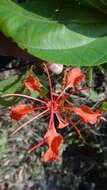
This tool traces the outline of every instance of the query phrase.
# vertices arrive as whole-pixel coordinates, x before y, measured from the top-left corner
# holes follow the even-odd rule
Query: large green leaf
[[[22,49],[26,49],[31,54],[45,60],[58,63],[72,65],[86,65],[84,66],[93,65],[97,65],[103,63],[107,60],[107,15],[97,11],[97,10],[88,7],[84,7],[78,4],[72,4],[76,1],[66,0],[29,0],[22,4],[17,4],[10,0],[0,0],[0,28],[4,34],[8,37],[12,37]]]

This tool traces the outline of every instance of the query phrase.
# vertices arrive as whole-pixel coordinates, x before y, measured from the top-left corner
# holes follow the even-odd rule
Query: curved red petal
[[[57,117],[59,123],[57,127],[57,128],[61,129],[67,126],[69,124],[64,120],[56,113],[56,117]]]
[[[45,163],[46,162],[49,160],[53,161],[51,162],[54,163],[56,161],[59,155],[58,151],[56,155],[55,151],[54,153],[51,148],[48,148],[48,149],[44,155],[43,159]]]
[[[38,79],[31,75],[30,75],[27,81],[24,82],[27,88],[31,91],[38,90],[36,91],[40,90],[40,87]]]
[[[10,112],[11,110],[11,112],[10,116],[12,120],[19,121],[21,119],[26,117],[28,112],[29,112],[29,108],[24,105],[25,104],[19,104],[21,105],[16,105],[14,108],[9,110]]]
[[[46,162],[49,160],[53,161],[51,162],[53,163],[57,160],[58,156],[59,155],[55,153],[50,149],[52,148],[48,148],[48,149],[45,153],[43,157],[43,161]]]
[[[45,162],[49,160],[50,160],[54,163],[58,157],[59,155],[59,150],[58,150],[61,143],[62,143],[63,137],[59,134],[57,133],[55,128],[53,124],[52,128],[48,129],[48,130],[44,138],[45,138],[47,143],[48,143],[49,147],[45,154],[44,155],[44,160]]]
[[[97,123],[98,119],[102,114],[102,112],[98,110],[97,109],[95,114],[89,107],[85,105],[81,105],[81,106],[77,108],[73,108],[73,111],[77,113],[77,114],[80,118],[81,120],[85,122],[90,124],[94,124]]]
[[[62,142],[62,136],[60,134],[56,134],[58,135],[54,137],[51,143],[51,148],[54,153],[55,151],[57,155],[58,149],[59,147]]]
[[[49,143],[49,148],[48,149],[44,155],[44,160],[45,162],[49,160],[50,160],[54,163],[57,159],[59,155],[59,149],[58,151],[60,144],[61,144],[63,139],[61,135],[57,134],[59,135],[56,136],[52,139],[50,145]]]
[[[65,87],[67,88],[71,87],[75,87],[79,85],[80,85],[81,81],[85,78],[85,75],[80,72],[82,71],[78,68],[75,68],[70,71],[68,73],[66,77],[66,82]]]

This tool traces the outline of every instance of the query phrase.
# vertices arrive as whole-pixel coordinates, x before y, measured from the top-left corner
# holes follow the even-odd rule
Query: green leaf
[[[89,145],[94,148],[100,148],[101,146],[101,145],[97,143],[97,144],[93,142],[90,142]]]
[[[27,91],[26,91],[24,83],[22,81],[25,79],[26,75],[15,75],[13,76],[8,79],[4,80],[0,82],[0,95],[11,94],[16,93],[20,93],[18,94],[25,93],[25,95]],[[15,104],[22,98],[20,97],[16,97],[13,96],[9,97],[0,97],[0,109],[3,109]]]
[[[79,0],[79,2],[81,2],[83,4],[89,5],[95,8],[104,13],[107,13],[107,0]]]
[[[104,112],[107,111],[107,101],[104,101],[100,107],[99,108],[100,110]]]
[[[6,146],[7,136],[7,132],[5,130],[1,130],[3,131],[0,131],[0,159],[3,157],[6,151]],[[0,172],[1,172],[1,171],[0,170]]]
[[[0,82],[0,90],[2,94],[2,95],[12,93],[14,93],[24,86],[24,83],[22,82],[25,78],[25,75],[15,75],[7,79]]]
[[[15,75],[13,76],[8,79],[4,80],[0,82],[1,92],[2,90],[2,95],[11,93],[15,93],[18,89],[19,90],[20,87],[21,89],[23,85],[24,87],[24,83],[22,83],[22,82],[25,77],[25,75]]]
[[[41,94],[40,93],[36,91],[31,91],[31,96],[36,98],[37,97]]]
[[[1,81],[0,82],[0,91],[4,90],[2,89],[7,87],[9,87],[7,86],[11,84],[15,82],[14,81],[18,79],[18,75],[15,75],[5,80]]]
[[[93,102],[97,102],[99,99],[97,92],[93,91],[95,90],[90,89],[90,98]]]
[[[107,63],[103,64],[102,67],[103,67],[105,72],[107,72]]]
[[[18,4],[10,0],[0,0],[0,28],[3,33],[8,37],[12,37],[22,49],[27,49],[28,52],[33,55],[50,62],[54,62],[69,65],[93,66],[104,63],[107,59],[107,15],[100,12],[93,8],[79,4],[74,1],[64,0],[26,0],[24,4],[20,3]]]

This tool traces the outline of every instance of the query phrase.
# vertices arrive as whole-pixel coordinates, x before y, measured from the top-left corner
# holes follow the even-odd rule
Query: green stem
[[[97,67],[104,75],[104,68],[100,65],[98,65]]]
[[[93,69],[90,65],[89,70],[89,87],[92,88],[92,75]]]

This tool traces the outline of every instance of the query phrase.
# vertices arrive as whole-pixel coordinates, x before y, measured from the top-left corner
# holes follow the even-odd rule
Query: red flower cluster
[[[12,120],[18,121],[21,119],[25,118],[30,111],[37,111],[34,117],[16,129],[12,134],[14,134],[22,128],[28,124],[35,119],[45,115],[46,114],[48,114],[50,119],[48,129],[45,135],[43,140],[38,144],[29,150],[29,152],[30,152],[35,149],[41,145],[45,142],[47,142],[49,146],[49,147],[45,154],[44,155],[44,161],[46,161],[50,160],[54,163],[58,157],[59,155],[59,146],[61,145],[63,138],[56,130],[55,126],[54,125],[54,116],[55,114],[57,118],[59,123],[57,127],[58,128],[60,129],[65,127],[71,123],[76,130],[80,137],[82,137],[82,136],[79,130],[69,117],[66,114],[67,109],[71,112],[75,112],[80,118],[83,121],[90,124],[95,124],[98,120],[99,116],[103,115],[101,114],[103,113],[98,110],[97,109],[95,114],[89,107],[85,105],[81,105],[80,107],[74,108],[68,105],[69,106],[64,106],[64,102],[66,101],[67,103],[67,98],[74,94],[83,90],[90,89],[88,88],[83,88],[72,92],[65,96],[64,95],[65,90],[69,88],[73,88],[78,86],[85,77],[86,76],[82,74],[80,69],[79,68],[75,68],[68,72],[65,82],[65,86],[61,93],[56,97],[53,94],[51,81],[49,73],[46,65],[44,64],[48,77],[50,89],[50,93],[51,97],[50,100],[41,90],[40,85],[38,79],[36,78],[32,75],[29,76],[28,80],[24,82],[27,88],[31,91],[35,90],[39,92],[43,97],[43,100],[39,99],[29,96],[21,94],[9,94],[4,96],[20,96],[28,98],[41,103],[41,106],[31,107],[32,106],[27,107],[27,106],[23,104],[15,106],[14,108],[10,110],[11,112],[10,116]],[[63,119],[64,117],[66,121]]]

